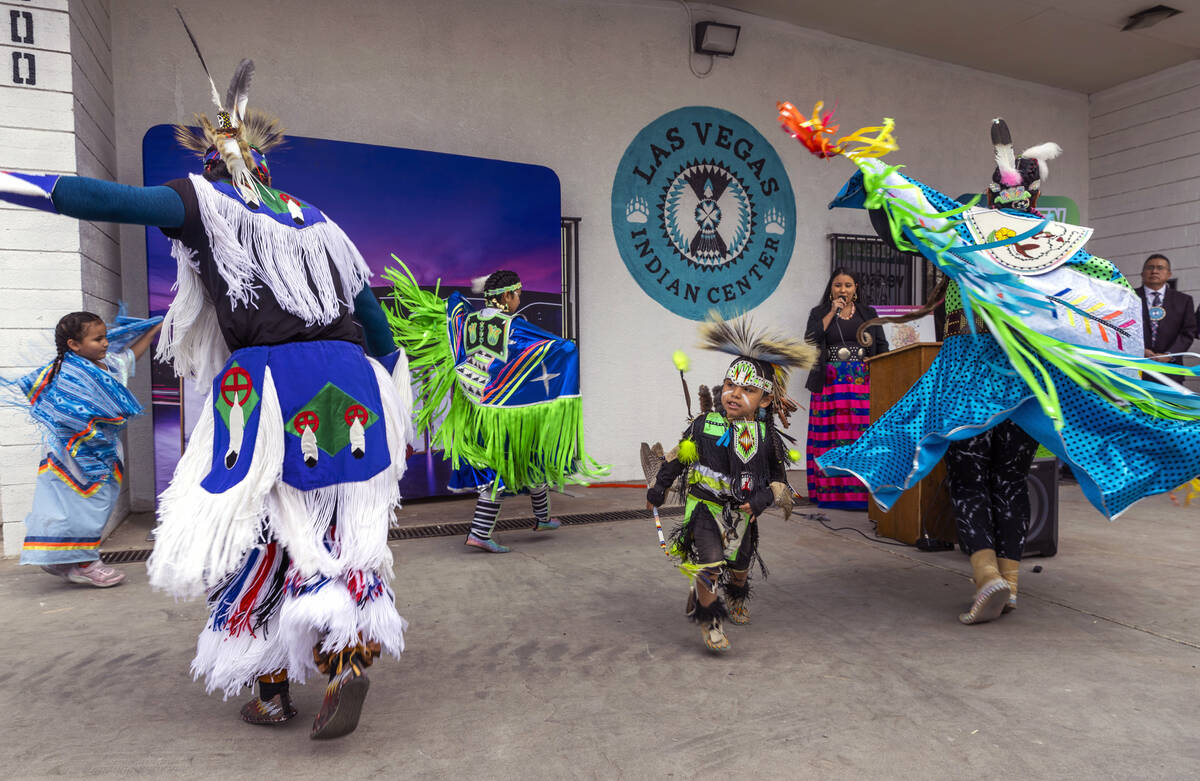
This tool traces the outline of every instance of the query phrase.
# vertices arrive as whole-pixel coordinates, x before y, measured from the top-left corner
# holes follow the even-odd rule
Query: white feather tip
[[[1063,151],[1059,145],[1053,142],[1046,142],[1029,148],[1022,152],[1020,156],[1029,159],[1035,159],[1042,161],[1054,159],[1061,155]]]

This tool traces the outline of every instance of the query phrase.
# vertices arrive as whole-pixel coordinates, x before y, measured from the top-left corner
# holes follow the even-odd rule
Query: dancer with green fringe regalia
[[[701,628],[702,639],[709,650],[722,652],[730,647],[723,621],[744,624],[749,622],[750,568],[756,559],[765,578],[766,570],[758,551],[759,529],[757,518],[777,500],[789,516],[793,494],[787,483],[786,462],[798,460],[800,454],[786,449],[774,423],[777,400],[785,398],[788,372],[792,367],[809,368],[815,363],[817,349],[802,341],[754,334],[745,319],[727,322],[714,315],[701,326],[702,347],[734,355],[718,393],[717,411],[702,412],[684,430],[678,448],[666,458],[647,493],[648,504],[661,507],[670,488],[682,477],[685,506],[684,522],[673,531],[668,550],[691,582],[685,614]]]
[[[1144,358],[1140,300],[1112,263],[1082,250],[1092,230],[1050,220],[1030,210],[1034,174],[1050,155],[1027,152],[1020,164],[1031,169],[1026,177],[1007,160],[990,189],[989,208],[957,202],[878,159],[895,148],[892,120],[834,141],[828,115],[805,118],[790,104],[779,104],[783,127],[818,157],[846,156],[860,168],[830,205],[868,209],[877,228],[901,249],[920,252],[951,280],[946,296],[948,335],[934,363],[906,395],[854,444],[825,453],[818,462],[827,473],[853,474],[863,481],[884,509],[931,471],[952,442],[975,437],[1009,419],[1070,466],[1088,500],[1110,520],[1143,497],[1169,491],[1200,473],[1200,396],[1170,378],[1194,375],[1191,369]],[[999,154],[1008,140],[996,139]]]
[[[522,285],[517,273],[505,269],[474,281],[473,292],[483,295],[484,307],[478,311],[457,291],[444,300],[437,292],[422,291],[406,266],[395,257],[402,269],[388,269],[385,275],[394,284],[399,310],[387,312],[397,341],[406,349],[419,387],[418,433],[431,432],[433,446],[443,450],[454,468],[448,487],[456,493],[479,493],[466,546],[502,554],[511,550],[491,538],[504,494],[529,492],[537,531],[555,530],[561,522],[549,516],[548,487],[603,475],[608,470],[596,464],[584,451],[577,345],[530,324],[518,315]]]

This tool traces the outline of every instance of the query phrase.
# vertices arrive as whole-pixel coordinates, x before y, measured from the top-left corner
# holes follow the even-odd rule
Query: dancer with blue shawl
[[[504,494],[530,492],[535,519],[533,531],[557,530],[561,522],[549,516],[548,487],[599,476],[606,472],[584,452],[577,345],[537,327],[517,315],[522,285],[517,273],[505,269],[474,281],[473,290],[484,295],[484,307],[477,311],[458,291],[443,300],[437,292],[422,291],[407,267],[394,256],[401,269],[389,268],[384,274],[394,285],[397,310],[388,312],[394,335],[409,357],[419,387],[418,433],[433,432],[432,443],[444,451],[454,468],[448,486],[454,492],[479,492],[473,520],[465,545],[490,553],[506,553],[511,549],[491,538]]]
[[[48,450],[39,466],[32,510],[25,519],[25,536],[19,563],[40,566],[44,571],[72,582],[104,588],[119,585],[126,574],[99,561],[99,547],[105,526],[116,503],[123,480],[121,433],[129,419],[142,413],[143,407],[126,387],[137,362],[161,327],[162,318],[139,319],[120,316],[111,328],[92,312],[75,312],[60,318],[54,333],[57,356],[53,362],[19,379],[16,383],[29,406],[29,414],[42,431]]]
[[[999,168],[989,193],[990,208],[961,204],[878,159],[895,149],[892,119],[833,141],[835,129],[818,103],[809,119],[785,102],[779,105],[783,128],[819,158],[845,156],[860,168],[830,205],[868,209],[877,228],[901,249],[920,252],[951,280],[946,292],[947,336],[936,360],[905,396],[851,445],[829,451],[817,460],[827,473],[852,474],[861,479],[884,510],[928,473],[954,442],[968,440],[1010,421],[1071,467],[1086,498],[1109,520],[1143,497],[1170,491],[1200,473],[1200,397],[1171,378],[1194,375],[1192,369],[1144,358],[1140,300],[1114,265],[1083,250],[1092,229],[1050,220],[1032,210],[1038,182],[1053,151],[1044,145],[1015,159],[1005,132],[996,137]],[[997,570],[994,555],[972,559],[977,592],[964,624],[999,616],[1013,591]]]

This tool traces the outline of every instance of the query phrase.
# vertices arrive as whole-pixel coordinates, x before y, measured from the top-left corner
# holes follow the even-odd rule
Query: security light
[[[723,56],[732,56],[735,51],[740,31],[740,26],[723,24],[705,21],[695,24],[694,49],[696,53]]]
[[[1148,28],[1182,12],[1178,9],[1161,4],[1143,10],[1131,15],[1121,31],[1127,31]]]

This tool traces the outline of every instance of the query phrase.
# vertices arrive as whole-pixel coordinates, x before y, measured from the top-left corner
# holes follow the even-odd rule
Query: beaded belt
[[[970,334],[971,332],[967,319],[961,309],[948,314],[946,320],[944,332],[945,336],[962,335]],[[985,323],[977,317],[975,319],[975,333],[988,333],[989,331]]]
[[[838,361],[863,360],[865,356],[863,347],[856,345],[844,345],[836,347],[827,347],[827,361],[832,362]]]

